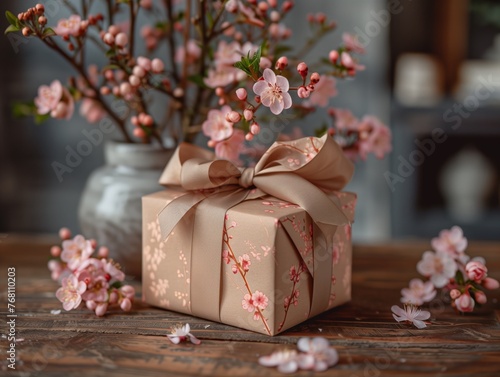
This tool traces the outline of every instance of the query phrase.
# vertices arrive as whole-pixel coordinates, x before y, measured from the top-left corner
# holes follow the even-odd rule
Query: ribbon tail
[[[158,215],[160,227],[161,236],[164,241],[168,237],[179,221],[194,207],[208,196],[201,193],[188,193],[173,200],[162,209]]]

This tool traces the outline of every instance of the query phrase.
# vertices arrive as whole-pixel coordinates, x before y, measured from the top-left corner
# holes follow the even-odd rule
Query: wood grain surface
[[[469,314],[460,316],[438,299],[429,304],[432,325],[422,330],[394,322],[389,307],[399,303],[400,289],[406,286],[411,278],[418,277],[415,267],[423,252],[429,248],[428,242],[412,242],[377,245],[355,245],[353,271],[353,302],[311,319],[275,337],[271,337],[184,315],[153,308],[140,301],[140,282],[134,282],[138,292],[133,310],[126,314],[116,309],[100,319],[85,308],[53,316],[50,310],[62,308],[54,293],[59,285],[51,280],[46,265],[51,244],[55,238],[9,236],[0,241],[0,288],[0,334],[7,334],[6,276],[9,265],[16,267],[16,321],[18,358],[15,371],[6,368],[7,339],[3,335],[0,341],[2,354],[0,376],[217,376],[281,376],[275,369],[260,367],[257,362],[258,357],[283,348],[294,348],[299,336],[322,336],[329,339],[339,352],[340,360],[338,366],[318,375],[358,377],[395,376],[500,376],[500,290],[488,292],[488,304]],[[500,244],[472,243],[467,251],[470,256],[482,256],[486,258],[490,276],[500,279]],[[189,322],[193,332],[203,342],[198,347],[188,343],[173,346],[165,336],[172,325]],[[313,372],[299,372],[298,376],[312,376]]]

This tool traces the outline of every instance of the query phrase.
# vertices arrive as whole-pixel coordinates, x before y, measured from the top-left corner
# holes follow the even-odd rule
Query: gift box
[[[208,319],[269,335],[275,335],[315,315],[349,301],[351,297],[351,228],[356,200],[355,194],[339,191],[349,180],[354,169],[337,144],[326,136],[322,138],[306,138],[290,142],[274,143],[254,168],[241,169],[227,161],[214,159],[209,152],[187,144],[180,145],[159,181],[169,187],[165,190],[143,197],[143,298],[151,305]]]

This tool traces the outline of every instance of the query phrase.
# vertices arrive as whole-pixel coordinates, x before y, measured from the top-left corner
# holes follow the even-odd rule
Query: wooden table
[[[337,366],[320,375],[359,377],[392,376],[500,376],[500,290],[489,292],[487,304],[473,313],[465,315],[456,314],[451,307],[432,302],[432,323],[429,328],[421,330],[393,321],[390,306],[399,303],[400,289],[407,286],[409,279],[418,276],[415,267],[423,252],[429,247],[428,242],[399,243],[374,246],[356,245],[354,249],[353,284],[353,299],[351,303],[318,316],[273,338],[208,321],[149,307],[140,301],[140,292],[132,311],[127,314],[117,310],[101,318],[84,309],[53,315],[50,310],[62,308],[54,293],[58,286],[50,278],[46,265],[51,239],[7,237],[0,241],[1,281],[1,333],[6,334],[6,314],[5,286],[8,265],[16,268],[16,283],[17,337],[25,339],[17,343],[17,367],[15,371],[6,369],[5,353],[7,340],[3,337],[0,376],[79,376],[270,376],[281,375],[275,369],[260,367],[257,358],[284,347],[294,348],[299,336],[326,336],[339,352],[340,360]],[[490,276],[500,279],[500,244],[473,243],[467,251],[472,256],[480,255],[486,258]],[[193,331],[203,342],[198,347],[188,343],[173,346],[165,336],[172,324],[190,323]],[[301,376],[314,374],[300,371]]]

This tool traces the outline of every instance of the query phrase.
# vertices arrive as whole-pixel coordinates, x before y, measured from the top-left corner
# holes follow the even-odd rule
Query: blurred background
[[[306,28],[305,14],[321,11],[338,22],[338,30],[311,53],[312,59],[339,45],[343,31],[358,34],[367,51],[360,61],[368,67],[351,82],[338,82],[339,95],[330,103],[335,107],[351,109],[355,115],[374,114],[391,127],[393,134],[393,152],[383,160],[373,158],[357,163],[355,177],[346,190],[357,192],[359,199],[353,235],[356,242],[372,242],[390,239],[433,237],[443,228],[460,225],[469,239],[500,240],[500,4],[494,0],[365,0],[349,1],[331,0],[327,1],[297,1],[292,17],[294,43],[299,43],[307,36],[299,33]],[[71,72],[66,63],[43,47],[38,41],[10,34],[0,38],[1,69],[0,104],[0,233],[55,233],[62,225],[78,230],[77,210],[81,193],[91,172],[103,164],[103,143],[97,147],[60,181],[52,168],[54,162],[64,163],[68,146],[73,147],[82,139],[82,131],[94,129],[75,113],[71,122],[52,120],[37,126],[32,119],[15,119],[10,111],[14,100],[30,100],[36,96],[38,86],[59,78],[63,83]],[[33,1],[3,0],[0,5],[2,16],[7,8],[16,14],[33,5]],[[40,2],[57,10],[55,19],[68,15],[62,6],[63,1],[48,0]],[[5,29],[8,23],[2,18],[0,25]]]

